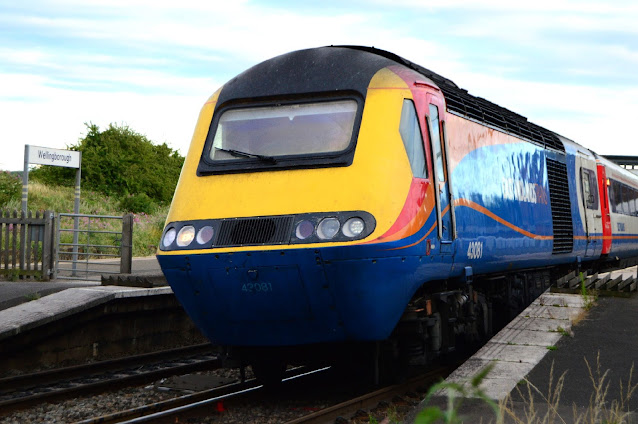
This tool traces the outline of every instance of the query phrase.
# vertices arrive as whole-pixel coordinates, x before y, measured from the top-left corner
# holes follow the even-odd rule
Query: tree
[[[124,197],[145,195],[154,202],[163,203],[171,200],[185,158],[165,144],[155,145],[143,135],[132,130],[127,126],[119,126],[110,124],[108,129],[101,131],[96,124],[85,124],[87,128],[87,135],[78,141],[77,145],[69,146],[68,149],[82,152],[82,187],[101,192],[107,195]],[[74,185],[74,169],[44,166],[31,172],[32,178],[45,183],[60,185]]]

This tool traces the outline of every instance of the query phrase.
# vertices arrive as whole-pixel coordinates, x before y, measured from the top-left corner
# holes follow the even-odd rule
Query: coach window
[[[426,167],[424,146],[414,104],[410,99],[404,99],[399,129],[410,163],[414,177],[421,178],[427,178],[427,172]]]
[[[627,186],[623,184],[621,185],[622,189],[622,194],[623,198],[622,207],[622,213],[626,215],[630,215],[630,211],[629,202],[631,198],[630,187]]]
[[[610,194],[611,192],[613,198],[612,207],[613,212],[623,214],[622,205],[622,200],[621,185],[618,181],[612,180],[611,183],[611,189]]]
[[[430,113],[429,120],[432,149],[434,153],[435,168],[439,182],[445,182],[446,178],[444,168],[444,164],[443,153],[441,147],[439,120],[438,107],[430,103],[429,108]]]

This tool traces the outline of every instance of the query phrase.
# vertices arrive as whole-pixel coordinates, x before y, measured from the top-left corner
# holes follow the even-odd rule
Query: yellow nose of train
[[[412,92],[417,74],[382,56],[348,48],[326,47],[287,54],[255,66],[226,84],[208,100],[202,109],[169,213],[158,257],[169,283],[193,319],[211,340],[226,345],[289,345],[345,340],[379,340],[388,336],[420,281],[414,272],[404,272],[405,287],[395,291],[389,284],[402,269],[415,268],[425,253],[424,235],[432,231],[433,191],[424,174],[415,179],[409,149],[420,148],[421,166],[425,170],[425,157]]]

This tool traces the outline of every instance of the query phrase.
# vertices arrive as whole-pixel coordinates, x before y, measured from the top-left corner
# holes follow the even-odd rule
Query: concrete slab
[[[518,316],[505,328],[514,329],[527,330],[545,332],[553,332],[560,331],[560,328],[567,330],[571,327],[571,321],[569,320],[544,318],[538,318]]]
[[[584,307],[585,303],[584,297],[579,295],[574,295],[566,296],[561,293],[555,293],[545,292],[535,300],[532,304],[535,305],[546,306],[569,307],[573,307],[577,308]]]
[[[0,311],[0,340],[2,340],[28,330],[110,301],[117,298],[138,297],[173,293],[169,287],[145,289],[109,286],[97,286],[86,288],[72,288]]]
[[[99,285],[99,283],[94,281],[84,281],[76,280],[74,281],[56,281],[42,282],[20,281],[0,281],[0,310],[2,310],[46,296],[69,288],[82,287],[90,287]]]
[[[534,364],[539,362],[547,352],[547,348],[543,346],[533,345],[524,345],[508,344],[488,342],[488,343],[476,352],[472,358],[488,360],[505,361],[520,363],[524,363],[525,362]]]
[[[503,400],[550,351],[548,347],[555,346],[566,333],[570,331],[573,320],[582,313],[584,303],[583,296],[579,295],[551,293],[546,293],[542,295],[496,335],[469,360],[449,376],[445,381],[464,385],[483,368],[490,364],[494,367],[484,380],[481,387],[486,395],[497,401]]]
[[[572,308],[559,306],[538,305],[538,307],[530,309],[524,317],[526,318],[531,317],[536,318],[559,319],[566,320],[570,320],[571,316],[574,312]]]
[[[509,343],[517,345],[529,345],[542,346],[546,347],[555,345],[564,333],[556,331],[552,332],[536,331],[524,329],[506,328],[491,339],[492,342],[505,344]]]
[[[449,379],[457,380],[470,379],[488,366],[493,366],[487,378],[492,379],[511,379],[513,373],[521,369],[526,369],[528,373],[530,371],[534,368],[534,364],[527,362],[523,363],[480,359],[474,357],[465,362],[464,366],[454,371],[448,378]]]

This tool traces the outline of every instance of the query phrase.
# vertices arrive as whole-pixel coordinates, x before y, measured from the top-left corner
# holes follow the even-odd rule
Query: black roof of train
[[[407,60],[393,53],[371,47],[355,46],[327,46],[288,53],[265,61],[256,65],[229,81],[222,89],[217,104],[221,106],[232,100],[269,98],[316,93],[355,91],[365,98],[369,82],[376,72],[385,67],[398,64],[405,66],[431,79],[441,90],[445,98],[448,110],[458,114],[527,139],[536,144],[565,152],[564,145],[555,133],[529,122],[527,118],[479,97],[473,96],[450,80],[428,69]]]

